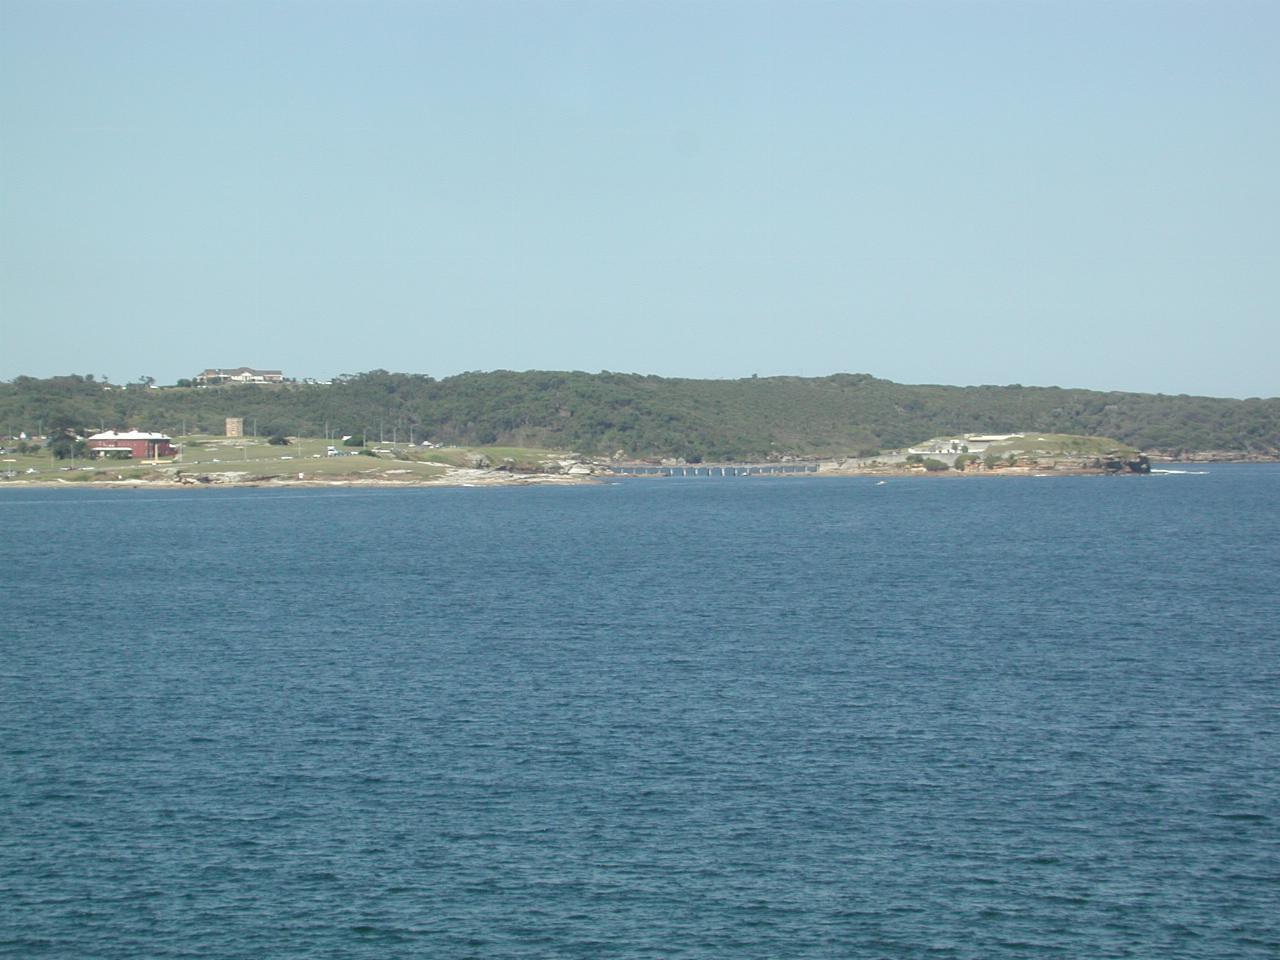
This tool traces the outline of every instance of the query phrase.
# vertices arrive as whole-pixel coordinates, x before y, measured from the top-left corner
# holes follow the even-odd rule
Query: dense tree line
[[[681,457],[710,460],[752,460],[774,455],[860,455],[950,433],[1036,431],[1110,436],[1141,449],[1173,453],[1209,451],[1276,455],[1280,450],[1280,398],[1240,400],[1019,386],[961,387],[899,384],[858,373],[817,378],[778,377],[731,380],[672,379],[630,374],[534,371],[469,373],[443,379],[378,370],[340,378],[331,385],[286,384],[156,388],[143,383],[118,388],[84,374],[0,383],[0,429],[11,435],[137,427],[171,433],[222,433],[225,417],[238,415],[256,435],[358,436],[381,441],[430,440],[465,445],[494,444],[572,449],[583,453]]]

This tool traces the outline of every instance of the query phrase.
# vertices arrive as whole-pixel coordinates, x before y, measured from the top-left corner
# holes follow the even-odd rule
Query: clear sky
[[[471,369],[583,369],[698,377],[864,372],[904,382],[1016,383],[1234,396],[1280,395],[1280,3],[1266,2],[782,2],[311,0],[0,0],[0,378],[73,372],[170,383],[209,366],[251,365],[314,378],[378,368],[443,376]]]

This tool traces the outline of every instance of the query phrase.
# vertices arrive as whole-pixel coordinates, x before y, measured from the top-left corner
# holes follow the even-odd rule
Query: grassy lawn
[[[530,468],[535,467],[547,460],[567,457],[567,453],[531,448],[505,447],[447,447],[443,448],[414,448],[409,455],[424,461],[463,467],[470,466],[476,456],[482,455],[488,459],[492,465],[497,466],[509,460],[519,468]]]
[[[94,478],[102,464],[82,458],[61,461],[52,459],[47,452],[35,454],[6,453],[0,456],[0,482],[11,482],[15,480],[38,480],[47,481],[57,479],[77,481]],[[116,472],[129,471],[136,474],[152,468],[132,464],[128,461],[110,461]],[[11,477],[9,473],[17,474]]]
[[[301,473],[304,479],[364,479],[409,480],[434,478],[443,475],[449,467],[470,467],[477,456],[483,456],[495,467],[509,460],[526,469],[560,455],[552,451],[508,447],[428,448],[372,444],[365,448],[375,456],[362,455],[359,448],[347,447],[323,438],[291,438],[290,445],[270,445],[265,438],[229,438],[218,436],[199,435],[174,438],[182,450],[179,458],[155,463],[131,460],[52,460],[47,453],[0,456],[0,472],[13,473],[0,483],[24,480],[82,482],[95,480],[174,479],[179,472],[185,476],[232,474],[266,478],[295,478]],[[339,456],[327,456],[330,445],[338,451]]]
[[[207,475],[243,472],[254,477],[275,477],[296,478],[299,473],[306,479],[425,479],[438,476],[445,470],[437,464],[418,462],[395,452],[370,456],[359,453],[359,448],[343,447],[322,438],[292,438],[288,445],[272,445],[262,438],[191,437],[179,439],[183,448],[182,457],[173,466],[184,474]],[[340,455],[330,457],[326,451],[333,445]]]
[[[1025,437],[1017,437],[991,444],[982,456],[993,454],[1005,456],[1011,453],[1018,457],[1029,456],[1050,456],[1058,454],[1083,457],[1095,457],[1118,451],[1136,455],[1137,451],[1112,438],[1028,432]]]

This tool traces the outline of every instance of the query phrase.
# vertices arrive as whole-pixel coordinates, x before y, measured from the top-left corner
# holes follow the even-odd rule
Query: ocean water
[[[1205,474],[1121,478],[644,480],[581,488],[357,490],[0,491],[0,955],[27,958],[808,958],[1239,958],[1280,956],[1280,466],[1211,466]]]

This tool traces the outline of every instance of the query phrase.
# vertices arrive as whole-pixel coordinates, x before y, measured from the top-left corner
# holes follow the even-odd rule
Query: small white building
[[[966,440],[958,438],[936,438],[922,444],[908,448],[907,453],[917,455],[956,455],[967,452],[969,448]]]

